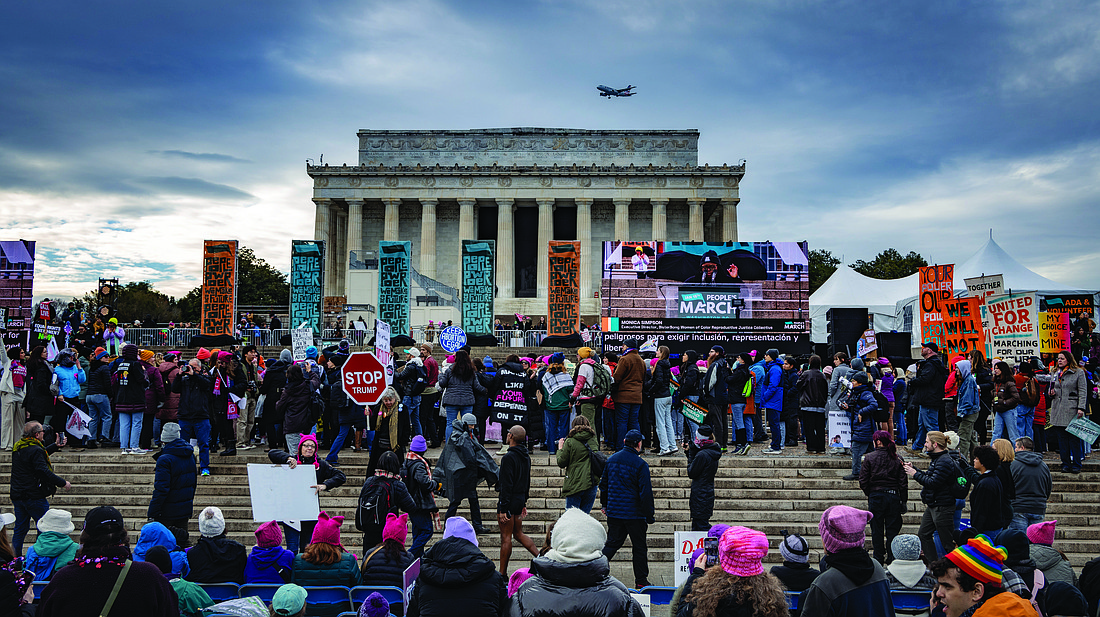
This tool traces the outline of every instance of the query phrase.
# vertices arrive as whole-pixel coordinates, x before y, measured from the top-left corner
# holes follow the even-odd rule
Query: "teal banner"
[[[494,323],[494,263],[495,241],[491,240],[484,241],[462,240],[462,329],[468,334],[492,334]]]
[[[410,324],[411,265],[410,261],[411,243],[407,241],[379,241],[379,279],[378,302],[378,319],[390,324],[393,335],[409,335]]]
[[[297,330],[303,323],[312,327],[314,333],[319,335],[322,331],[322,305],[323,283],[324,242],[309,240],[292,240],[292,253],[290,287],[290,317],[289,328]]]

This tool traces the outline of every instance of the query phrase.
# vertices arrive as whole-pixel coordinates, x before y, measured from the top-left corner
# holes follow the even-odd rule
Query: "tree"
[[[869,277],[879,279],[892,279],[903,278],[917,272],[918,267],[927,266],[927,262],[920,254],[911,251],[903,257],[896,249],[890,248],[880,253],[871,261],[857,260],[855,264],[850,265],[858,272]]]
[[[840,259],[834,256],[827,250],[818,249],[810,251],[808,259],[809,265],[809,291],[812,295],[832,275],[840,264]]]
[[[241,247],[238,252],[237,293],[237,304],[249,306],[256,305],[279,306],[288,306],[290,291],[287,276],[270,265],[264,260],[256,256],[251,248]],[[194,288],[179,300],[180,319],[184,321],[196,322],[200,320],[202,292],[202,285]]]
[[[200,318],[201,306],[201,286],[192,289],[184,296],[180,298],[177,304],[180,312],[180,320],[184,322],[198,322]]]

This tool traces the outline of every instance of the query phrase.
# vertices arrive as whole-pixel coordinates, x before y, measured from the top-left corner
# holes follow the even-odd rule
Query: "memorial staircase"
[[[782,561],[776,548],[783,530],[804,535],[812,547],[811,564],[823,555],[817,525],[822,510],[838,503],[866,509],[866,500],[856,483],[842,480],[850,465],[847,457],[804,455],[801,448],[789,449],[785,455],[764,457],[757,446],[749,456],[723,456],[717,477],[715,511],[711,522],[746,525],[766,532],[773,547],[766,558],[770,564]],[[151,455],[125,455],[116,451],[100,449],[81,452],[60,452],[51,457],[55,471],[73,484],[71,491],[59,491],[50,501],[53,507],[70,510],[78,531],[86,511],[107,503],[120,509],[135,542],[139,528],[144,524],[152,485],[154,462]],[[1100,552],[1100,465],[1093,456],[1078,476],[1054,472],[1054,487],[1046,519],[1058,519],[1056,547],[1066,553],[1077,571]],[[689,484],[684,456],[660,457],[645,455],[651,469],[657,522],[649,528],[650,581],[657,586],[673,584],[674,531],[691,529],[688,507]],[[194,505],[196,514],[208,504],[222,508],[230,537],[250,548],[254,543],[246,470],[246,463],[268,463],[262,448],[239,452],[235,458],[211,457],[212,476],[199,478]],[[547,528],[564,510],[564,498],[560,494],[564,474],[545,451],[532,452],[531,492],[524,529],[540,547]],[[342,469],[349,479],[345,486],[321,496],[321,509],[348,517],[342,531],[346,549],[362,556],[361,536],[353,528],[354,511],[369,455],[344,450],[341,454]],[[917,484],[912,481],[902,533],[915,533],[923,512]],[[633,583],[629,543],[613,558],[612,573],[629,585]],[[495,530],[496,493],[482,485],[478,491],[485,525]],[[495,561],[499,555],[499,536],[480,536],[480,547]],[[529,558],[525,550],[515,544],[509,570],[526,566]],[[0,454],[0,481],[7,487],[11,468],[10,453]],[[8,489],[0,494],[0,511],[11,512]],[[196,520],[189,524],[192,542],[199,536]],[[1055,455],[1047,454],[1048,464],[1058,469]],[[469,517],[469,509],[464,503],[458,514]],[[427,455],[434,461],[441,451],[432,449]],[[33,527],[24,546],[32,544],[35,534]],[[592,515],[603,521],[597,502]],[[913,463],[922,469],[928,462],[916,458]],[[440,497],[441,510],[448,503]]]

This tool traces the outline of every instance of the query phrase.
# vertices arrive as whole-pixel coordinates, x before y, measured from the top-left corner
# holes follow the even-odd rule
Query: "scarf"
[[[50,460],[49,454],[46,450],[45,446],[39,439],[32,437],[23,437],[13,446],[13,453],[18,452],[22,449],[34,446],[42,448],[44,453],[48,468],[52,473],[53,471],[52,464]]]
[[[213,391],[214,396],[220,396],[222,387],[230,388],[233,384],[232,379],[225,379],[221,374],[219,369],[214,369],[215,381]],[[232,400],[232,396],[227,393],[227,419],[237,419],[239,416],[239,410],[237,404]]]
[[[423,463],[428,472],[430,478],[431,476],[431,470],[430,466],[426,460],[420,454],[415,452],[409,451],[406,455],[406,460],[414,460]]]
[[[94,567],[98,569],[107,564],[123,567],[126,561],[132,558],[130,549],[126,546],[121,545],[110,547],[103,547],[102,554],[96,555],[86,555],[80,554],[72,561],[79,567]]]
[[[375,476],[387,478],[392,479],[399,479],[399,474],[389,472],[381,469],[377,469],[374,474]]]

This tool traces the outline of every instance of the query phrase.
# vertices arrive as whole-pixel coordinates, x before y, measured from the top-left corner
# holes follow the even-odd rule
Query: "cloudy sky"
[[[234,237],[284,272],[289,268],[289,240],[312,235],[314,212],[304,159],[355,164],[358,129],[456,129],[523,126],[645,129],[698,128],[701,164],[748,162],[738,215],[742,240],[806,240],[853,263],[891,246],[941,263],[965,261],[990,234],[1027,266],[1059,282],[1097,288],[1100,187],[1100,5],[1096,2],[940,2],[557,0],[522,2],[365,1],[59,2],[5,2],[0,7],[0,208],[5,237],[38,240],[36,295],[80,295],[104,275],[151,282],[176,297],[199,284],[202,239]],[[608,101],[595,95],[598,84],[639,86],[634,98]]]

